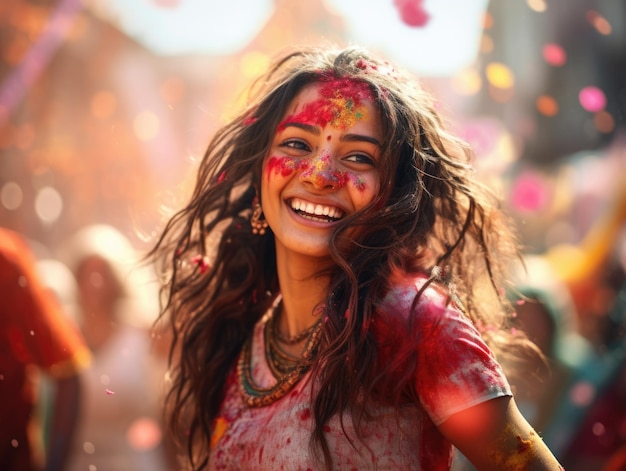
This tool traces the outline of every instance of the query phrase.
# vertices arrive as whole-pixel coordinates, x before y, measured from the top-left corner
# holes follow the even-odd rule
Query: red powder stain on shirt
[[[327,433],[328,433],[332,430],[331,429],[328,425],[324,425],[326,426],[323,426],[323,431]]]
[[[423,9],[423,0],[394,0],[394,3],[400,14],[402,21],[409,26],[418,27],[422,27],[426,25],[430,18],[429,14]]]
[[[311,413],[309,409],[307,408],[308,409],[304,409],[301,414],[300,417],[301,420],[307,420],[311,417]]]
[[[264,450],[264,446],[261,446],[259,450],[259,463],[262,463],[262,459]]]

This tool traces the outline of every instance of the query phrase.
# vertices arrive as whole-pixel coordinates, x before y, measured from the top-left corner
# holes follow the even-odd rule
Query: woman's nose
[[[342,188],[345,184],[347,179],[345,173],[335,168],[333,160],[327,151],[322,151],[312,158],[300,174],[299,178],[301,182],[306,182],[311,184],[317,189],[329,189],[336,190]]]

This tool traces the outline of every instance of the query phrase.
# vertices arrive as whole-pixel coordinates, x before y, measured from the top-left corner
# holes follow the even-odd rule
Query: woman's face
[[[341,219],[361,209],[373,200],[380,190],[380,179],[378,166],[381,155],[382,129],[378,112],[374,104],[371,91],[365,83],[349,79],[330,79],[305,86],[292,101],[277,128],[269,151],[264,160],[261,190],[262,207],[267,221],[276,238],[278,253],[281,249],[312,257],[324,257],[328,255],[328,240],[333,227]]]

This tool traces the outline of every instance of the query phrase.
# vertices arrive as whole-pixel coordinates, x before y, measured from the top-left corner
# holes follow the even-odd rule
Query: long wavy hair
[[[369,399],[386,398],[398,407],[407,402],[418,404],[417,392],[412,387],[410,372],[390,385],[383,365],[378,362],[376,342],[367,326],[375,315],[374,304],[387,290],[395,272],[432,274],[430,280],[445,279],[444,286],[454,286],[454,297],[498,356],[504,355],[503,342],[511,346],[505,319],[511,310],[502,294],[511,257],[517,254],[516,242],[496,198],[477,181],[470,164],[472,155],[467,145],[447,131],[431,97],[413,76],[355,46],[346,49],[306,48],[283,55],[251,88],[249,104],[237,117],[217,131],[199,165],[196,184],[189,203],[169,220],[151,253],[163,274],[162,315],[168,317],[173,330],[171,389],[167,398],[171,432],[185,440],[192,469],[202,469],[207,466],[213,424],[224,396],[226,380],[246,339],[252,334],[253,327],[279,295],[273,234],[269,230],[263,235],[253,235],[250,224],[252,208],[260,186],[261,168],[277,127],[291,101],[305,85],[331,77],[352,79],[369,84],[381,117],[384,139],[379,166],[381,190],[370,205],[336,223],[330,238],[330,254],[335,263],[324,308],[328,321],[322,324],[322,339],[311,369],[319,388],[312,405],[315,424],[311,442],[330,470],[333,463],[323,431],[324,424],[337,413],[351,412],[357,430]],[[358,240],[348,236],[346,229],[359,225]],[[346,356],[360,360],[347,364]]]

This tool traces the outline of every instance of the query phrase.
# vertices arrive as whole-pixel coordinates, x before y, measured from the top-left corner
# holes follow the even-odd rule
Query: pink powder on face
[[[351,182],[358,191],[361,192],[365,191],[366,187],[366,185],[364,179],[350,172],[348,172],[348,176]]]
[[[289,157],[279,157],[273,156],[269,158],[267,163],[266,170],[268,176],[274,174],[278,174],[283,177],[287,177],[297,170],[301,169],[303,166],[303,162],[301,162],[296,159]]]
[[[269,158],[266,167],[266,172],[268,177],[273,174],[287,177],[296,171],[303,170],[301,178],[311,178],[316,186],[331,186],[335,189],[342,188],[349,180],[359,192],[363,192],[367,188],[363,178],[351,172],[340,171],[327,168],[330,164],[330,159],[326,154],[314,162],[302,161],[289,157],[279,157],[273,156]]]
[[[319,99],[305,104],[301,111],[285,118],[277,127],[277,133],[282,132],[289,123],[295,122],[324,128],[329,125],[337,129],[345,130],[349,128],[365,116],[366,110],[362,103],[366,100],[374,101],[374,96],[367,83],[349,78],[338,78],[331,74],[321,74],[318,91]],[[301,178],[311,179],[316,186],[321,187],[329,186],[335,189],[342,188],[348,181],[352,183],[358,191],[364,191],[366,187],[364,180],[354,173],[333,169],[330,157],[325,154],[311,162],[287,157],[271,157],[267,164],[267,170],[268,176],[274,174],[286,177],[290,175],[295,171],[303,171]],[[332,136],[327,135],[326,140],[331,142]]]
[[[288,122],[297,122],[322,127],[329,125],[338,129],[346,129],[354,125],[356,121],[362,119],[365,115],[365,110],[362,102],[366,100],[374,101],[373,95],[368,85],[364,82],[348,78],[337,78],[331,75],[323,75],[320,79],[318,91],[320,98],[306,104],[300,112],[287,117],[277,126],[277,132],[282,131]]]
[[[316,186],[322,188],[329,186],[335,189],[342,188],[346,183],[348,179],[347,172],[337,170],[332,167],[332,160],[328,154],[325,153],[313,159],[313,160],[302,173],[300,177],[302,179],[311,179]]]

